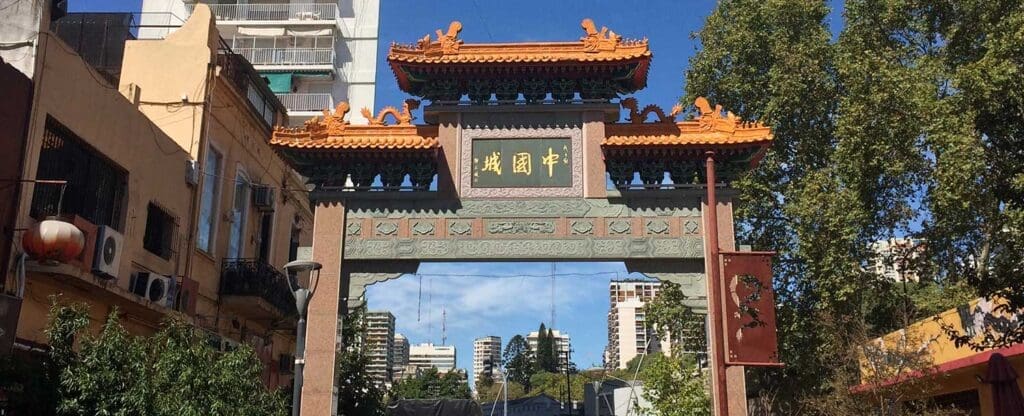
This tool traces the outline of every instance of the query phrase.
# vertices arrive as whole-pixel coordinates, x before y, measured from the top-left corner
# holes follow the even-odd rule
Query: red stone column
[[[343,202],[317,203],[315,210],[312,249],[312,260],[322,264],[322,269],[309,305],[306,342],[304,380],[302,395],[301,416],[330,416],[334,407],[335,360],[339,335],[342,323],[339,318],[340,290],[343,284],[341,270],[343,259],[344,232],[346,220],[345,208]]]

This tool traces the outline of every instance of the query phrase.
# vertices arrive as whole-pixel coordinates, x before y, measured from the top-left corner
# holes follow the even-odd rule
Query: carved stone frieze
[[[472,225],[470,221],[451,221],[448,227],[449,235],[456,236],[467,236],[471,234],[472,230]]]
[[[700,236],[679,238],[563,238],[471,239],[467,238],[449,239],[396,238],[384,239],[354,239],[345,243],[345,258],[355,260],[415,259],[420,260],[470,260],[563,259],[595,259],[618,260],[636,258],[679,258],[698,259],[703,257],[703,245]]]
[[[487,223],[487,232],[491,234],[553,234],[555,231],[555,222],[550,220],[546,221],[533,221],[511,220],[500,220],[496,221],[491,221]]]
[[[593,220],[572,220],[570,224],[570,230],[573,235],[592,235],[594,231],[594,224]]]
[[[697,234],[699,230],[699,223],[695,220],[687,220],[683,226],[685,234]]]
[[[382,221],[376,223],[375,227],[377,234],[383,236],[387,236],[396,235],[399,227],[395,222],[389,221]]]
[[[633,200],[621,202],[616,200],[573,198],[557,198],[555,199],[500,199],[449,201],[393,201],[353,200],[347,206],[347,217],[354,218],[396,219],[401,218],[542,218],[565,217],[581,218],[668,217],[700,217],[700,198],[653,198]]]
[[[629,234],[631,231],[631,221],[627,220],[614,220],[608,222],[608,234],[614,235]]]
[[[422,236],[431,236],[435,234],[435,225],[433,221],[417,221],[411,227],[413,235]]]
[[[360,234],[362,230],[362,225],[360,221],[350,221],[346,226],[346,234],[349,236],[356,236]]]
[[[669,230],[669,225],[668,221],[660,219],[654,220],[648,220],[645,225],[648,233],[661,235],[668,234]]]

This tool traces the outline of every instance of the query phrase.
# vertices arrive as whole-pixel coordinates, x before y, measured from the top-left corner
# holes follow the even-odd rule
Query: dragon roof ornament
[[[306,121],[302,127],[292,128],[277,126],[272,133],[270,145],[280,148],[303,149],[393,150],[426,150],[439,148],[436,126],[420,126],[412,124],[413,117],[410,112],[418,107],[419,102],[415,100],[406,100],[401,111],[391,106],[385,107],[374,118],[369,108],[362,109],[362,115],[369,120],[369,125],[354,125],[344,119],[351,108],[347,102],[340,102],[332,113],[329,109],[323,110],[323,117],[314,117]],[[387,124],[386,120],[388,116],[393,117],[398,124]]]
[[[620,105],[629,111],[628,123],[607,123],[603,146],[625,147],[675,146],[698,145],[740,145],[765,146],[772,141],[772,133],[770,128],[759,122],[745,121],[730,112],[724,112],[721,105],[711,106],[706,98],[698,97],[693,104],[696,112],[691,119],[677,122],[676,117],[682,113],[683,107],[679,104],[675,105],[670,113],[666,115],[659,106],[649,105],[640,110],[635,98],[630,97],[621,100]],[[655,114],[658,119],[651,122],[645,121],[650,114]]]

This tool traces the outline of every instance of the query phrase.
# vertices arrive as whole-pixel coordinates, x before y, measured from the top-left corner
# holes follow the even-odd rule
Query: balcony
[[[332,95],[328,93],[285,93],[277,95],[281,102],[289,112],[319,112],[325,109],[330,109],[334,108],[334,104]]]
[[[296,314],[294,298],[291,292],[285,275],[272,266],[260,260],[252,259],[224,259],[221,274],[220,294],[222,304],[252,319],[275,320]]]
[[[285,69],[297,69],[301,67],[317,67],[328,70],[333,70],[335,52],[334,48],[235,48],[234,52],[246,58],[252,65],[264,67],[269,66]]]
[[[339,15],[337,3],[275,3],[273,4],[207,4],[219,23],[242,23],[265,22],[296,24],[335,24]],[[194,9],[194,4],[187,4],[189,14]]]

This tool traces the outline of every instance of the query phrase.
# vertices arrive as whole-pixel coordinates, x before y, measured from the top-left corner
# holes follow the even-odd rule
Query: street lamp
[[[306,327],[306,316],[309,300],[315,291],[314,274],[317,282],[319,278],[319,272],[322,266],[319,262],[304,260],[297,260],[288,263],[283,266],[286,273],[289,287],[295,299],[298,315],[296,347],[294,363],[292,415],[298,416],[301,404],[301,392],[303,381],[303,374]],[[304,288],[299,285],[296,275],[303,272],[310,272],[309,281],[311,288]],[[292,279],[295,279],[294,285]]]

